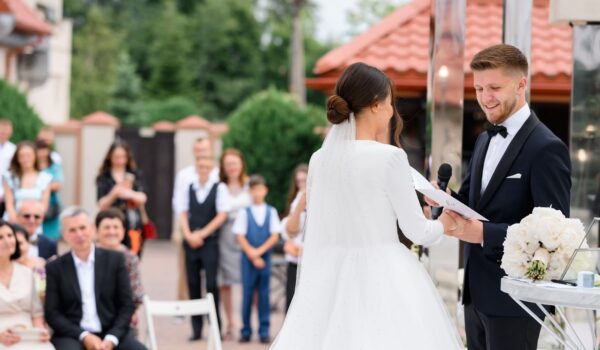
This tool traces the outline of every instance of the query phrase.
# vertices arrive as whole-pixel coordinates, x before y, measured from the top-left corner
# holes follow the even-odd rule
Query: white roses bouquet
[[[504,253],[501,266],[509,276],[520,278],[526,277],[533,280],[549,280],[559,278],[569,261],[572,255],[584,238],[585,234],[583,225],[580,220],[567,218],[557,209],[536,207],[531,214],[522,219],[520,223],[512,225],[508,228],[506,240],[504,242]],[[586,269],[589,261],[578,261],[579,268]],[[587,242],[583,242],[581,248],[588,248]],[[583,255],[580,259],[587,260]],[[594,267],[592,262],[590,268]]]

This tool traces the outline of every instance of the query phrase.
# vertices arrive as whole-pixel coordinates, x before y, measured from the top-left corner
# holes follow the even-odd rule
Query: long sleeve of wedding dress
[[[443,235],[443,226],[439,221],[429,220],[424,217],[423,210],[419,202],[415,191],[410,169],[406,154],[403,150],[399,149],[391,153],[391,156],[387,166],[385,183],[387,189],[387,195],[390,202],[398,219],[399,226],[406,237],[417,244],[429,246],[440,241]]]

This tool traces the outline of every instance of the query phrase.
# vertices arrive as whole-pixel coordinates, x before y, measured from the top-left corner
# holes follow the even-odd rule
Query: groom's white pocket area
[[[518,174],[514,174],[506,177],[506,179],[521,179],[522,176],[521,173],[516,173]]]

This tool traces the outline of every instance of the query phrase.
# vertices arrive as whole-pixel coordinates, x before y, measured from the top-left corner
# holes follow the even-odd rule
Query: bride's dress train
[[[444,232],[441,223],[424,218],[414,190],[406,154],[401,149],[371,141],[351,141],[343,146],[343,160],[331,157],[341,153],[317,151],[311,160],[309,169],[308,206],[305,243],[295,296],[282,328],[271,349],[276,350],[383,350],[387,349],[418,350],[441,350],[464,349],[453,324],[428,274],[413,254],[399,242],[396,229],[397,220],[404,234],[416,243],[427,244],[437,241]]]

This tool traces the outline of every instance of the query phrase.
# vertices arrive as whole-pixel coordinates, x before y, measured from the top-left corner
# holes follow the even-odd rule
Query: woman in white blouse
[[[308,166],[305,164],[300,164],[295,169],[293,173],[286,211],[288,214],[282,221],[282,234],[285,241],[284,247],[285,257],[288,264],[287,271],[286,294],[286,312],[288,310],[295,291],[297,271],[297,266],[302,247],[302,243],[304,239],[304,223],[306,216],[306,186],[308,171]]]

